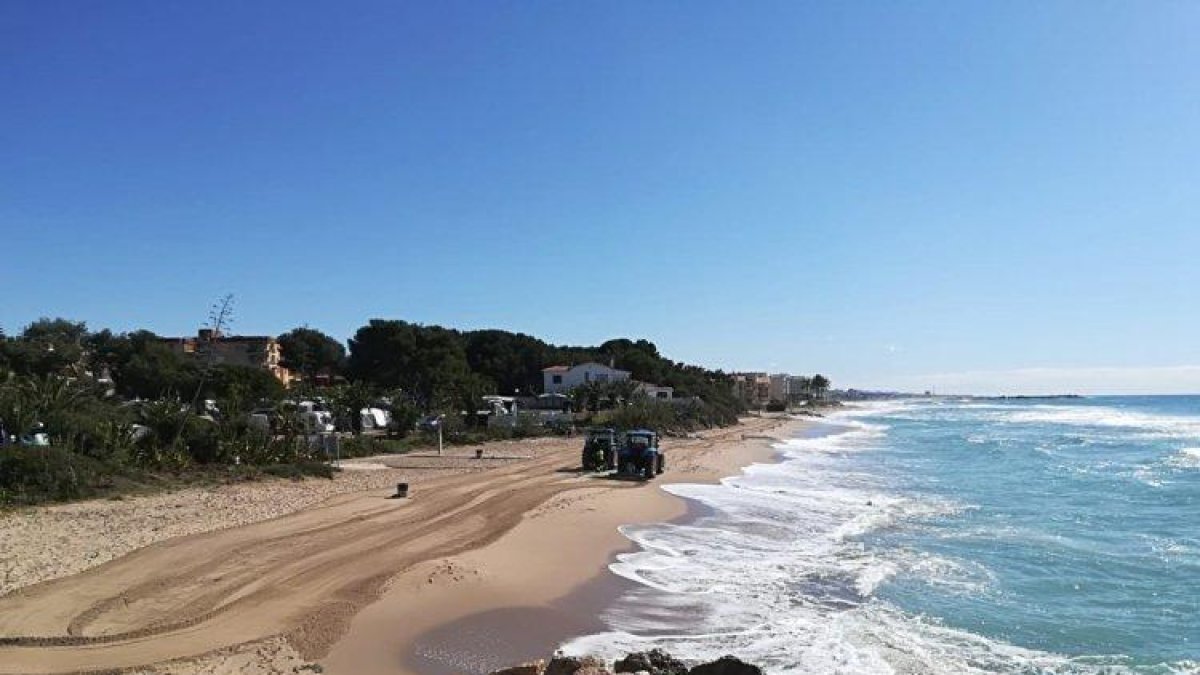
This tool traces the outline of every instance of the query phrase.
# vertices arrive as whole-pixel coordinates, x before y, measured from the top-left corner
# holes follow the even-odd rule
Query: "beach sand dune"
[[[630,517],[637,500],[621,499],[628,507],[607,513],[613,531],[597,531],[598,546],[554,549],[558,531],[569,544],[573,518],[595,510],[603,495],[640,495],[663,499],[665,493],[638,482],[603,481],[576,474],[578,443],[559,442],[526,460],[503,463],[487,470],[415,480],[411,500],[390,500],[386,489],[337,495],[317,505],[270,520],[158,542],[80,573],[20,588],[0,598],[0,671],[16,673],[48,673],[137,668],[173,661],[158,672],[266,672],[291,670],[296,662],[323,658],[347,632],[356,614],[373,602],[386,614],[398,610],[395,602],[375,602],[379,599],[416,598],[415,585],[431,589],[494,582],[515,567],[538,575],[540,568],[513,555],[520,549],[547,569],[564,565],[574,572],[532,582],[543,592],[528,594],[535,603],[594,575],[611,548],[616,547],[615,525]],[[675,441],[678,479],[701,478],[704,455],[752,430],[761,431],[778,422],[757,419],[747,427],[715,432],[708,438]],[[481,598],[445,603],[442,612],[433,611],[438,593],[423,592],[419,602],[408,603],[408,628],[431,627],[489,607]],[[501,551],[502,559],[472,558],[524,522],[538,537]],[[521,583],[512,583],[506,593],[493,593],[497,609],[522,594]],[[359,623],[360,632],[369,635],[377,624]],[[394,672],[397,664],[389,655],[380,659]],[[416,634],[400,640],[414,643]]]

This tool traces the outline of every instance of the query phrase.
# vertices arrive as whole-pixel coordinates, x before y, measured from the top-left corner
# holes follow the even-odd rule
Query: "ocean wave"
[[[1190,660],[1147,665],[1124,655],[1067,656],[1023,647],[948,625],[898,606],[905,594],[964,597],[966,603],[1006,601],[996,574],[981,561],[954,558],[952,538],[1016,542],[1044,550],[1048,556],[1094,557],[1096,543],[1026,527],[994,523],[947,529],[943,521],[975,506],[897,489],[864,452],[886,448],[897,415],[918,417],[924,412],[903,405],[839,412],[820,423],[827,433],[780,442],[781,462],[754,466],[716,485],[679,484],[663,486],[667,491],[708,506],[710,514],[694,522],[621,528],[638,550],[618,556],[610,569],[637,585],[601,616],[611,631],[574,640],[564,646],[566,652],[608,655],[660,646],[687,660],[702,661],[733,653],[776,674],[841,673],[847,675],[1016,673],[1137,674],[1200,673],[1200,666]],[[1082,425],[1105,419],[1116,425],[1115,408],[1086,413],[1004,405],[989,405],[972,412],[994,422],[1032,423],[1035,415],[1054,417],[1057,423]],[[1181,564],[1192,559],[1194,541],[1176,538],[1147,541],[1146,547],[1159,558]],[[1184,429],[1171,417],[1138,414],[1121,416],[1121,424],[1149,433]],[[1174,453],[1169,461],[1181,468],[1200,468],[1200,448],[1188,447]],[[904,544],[916,532],[951,544],[924,551]],[[1087,470],[1108,475],[1130,465],[1106,458]],[[973,437],[987,442],[991,431],[984,426]]]
[[[872,551],[860,541],[865,535],[931,517],[956,513],[962,506],[939,500],[925,500],[891,494],[877,478],[843,469],[835,456],[874,445],[886,427],[859,421],[837,420],[844,433],[784,442],[785,460],[779,464],[757,465],[716,485],[679,484],[664,486],[667,491],[704,504],[715,513],[694,523],[623,527],[621,532],[638,546],[635,552],[620,555],[609,569],[639,586],[604,614],[605,621],[619,631],[574,640],[567,648],[574,651],[629,650],[652,643],[697,660],[733,652],[782,672],[893,672],[878,652],[831,632],[846,612],[861,612],[876,602],[875,594],[885,583],[901,574],[964,593],[980,592],[990,578],[965,564],[928,554],[905,550]],[[826,667],[841,663],[841,670]]]
[[[739,630],[647,635],[618,630],[577,638],[562,647],[567,654],[597,654],[611,658],[627,652],[659,647],[689,661],[707,661],[731,652],[760,665],[772,675],[993,675],[997,673],[1080,675],[1144,675],[1193,674],[1200,672],[1200,664],[1190,660],[1139,665],[1125,655],[1091,655],[1074,657],[1028,649],[943,625],[927,617],[909,615],[880,601],[850,610],[831,613],[818,610],[794,610]]]
[[[790,611],[777,619],[765,621],[740,630],[649,635],[617,630],[578,638],[562,646],[565,654],[598,654],[612,659],[623,653],[659,647],[689,661],[708,661],[731,652],[760,665],[771,675],[994,675],[998,673],[1076,675],[1194,675],[1200,671],[1200,663],[1190,660],[1141,665],[1125,655],[1088,655],[1075,657],[1028,649],[947,626],[927,617],[909,615],[884,603],[876,602],[851,610],[833,613],[818,611]]]
[[[1178,468],[1188,468],[1186,469],[1200,468],[1200,448],[1196,447],[1186,447],[1181,449],[1172,456],[1168,458],[1167,463],[1172,466]]]
[[[776,444],[775,448],[794,458],[799,453],[840,453],[862,451],[872,449],[878,446],[878,442],[885,437],[889,427],[884,424],[866,422],[848,417],[841,417],[821,422],[825,433],[813,436],[789,439]]]
[[[1139,431],[1144,436],[1166,438],[1200,438],[1200,418],[1136,412],[1109,407],[1041,405],[1015,409],[999,416],[1005,422],[1028,424],[1048,424]]]
[[[1150,487],[1159,488],[1171,484],[1173,475],[1189,473],[1200,468],[1200,448],[1192,447],[1185,447],[1159,460],[1141,465],[1128,472],[1134,479]]]
[[[969,442],[978,443],[1006,438],[1005,425],[1013,425],[1013,430],[1040,425],[1057,425],[1081,430],[1076,439],[1079,444],[1088,444],[1107,438],[1131,438],[1131,432],[1143,439],[1191,438],[1200,439],[1200,417],[1193,415],[1176,415],[1147,412],[1118,407],[1097,405],[947,403],[943,405],[912,405],[860,409],[846,413],[846,419],[871,418],[872,422],[879,421],[913,423],[992,423],[973,433]]]

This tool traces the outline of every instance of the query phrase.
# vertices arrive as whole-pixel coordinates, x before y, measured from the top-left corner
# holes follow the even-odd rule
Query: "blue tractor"
[[[626,432],[624,436],[624,441],[617,453],[618,470],[621,475],[641,478],[648,481],[665,470],[665,461],[659,445],[659,437],[657,433],[650,430],[640,429]]]

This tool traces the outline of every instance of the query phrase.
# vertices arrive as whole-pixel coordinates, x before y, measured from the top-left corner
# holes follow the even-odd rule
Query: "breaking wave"
[[[997,593],[995,574],[982,563],[905,546],[871,546],[869,539],[959,515],[974,508],[972,504],[895,489],[879,472],[864,470],[846,459],[886,444],[889,426],[859,418],[881,414],[880,408],[848,412],[822,425],[819,433],[779,444],[780,463],[754,465],[716,485],[676,484],[663,489],[708,507],[694,522],[621,528],[638,550],[618,556],[610,570],[637,584],[602,615],[610,631],[578,638],[564,646],[565,652],[612,655],[659,646],[687,660],[709,660],[730,653],[763,666],[770,673],[916,674],[1011,673],[1200,673],[1200,664],[1187,660],[1150,665],[1123,655],[1067,656],[1022,647],[944,624],[936,617],[908,612],[877,592],[897,577],[946,595],[976,598]],[[1161,416],[1034,410],[996,410],[1004,406],[981,406],[971,414],[1000,415],[1015,423],[1102,424],[1162,432],[1184,426],[1179,420]],[[945,537],[976,537],[1022,544],[1042,535],[1009,526],[947,532]],[[1179,450],[1178,460],[1200,468],[1200,448]],[[892,404],[884,410],[891,420],[911,415],[907,404]],[[969,448],[987,438],[963,439]]]

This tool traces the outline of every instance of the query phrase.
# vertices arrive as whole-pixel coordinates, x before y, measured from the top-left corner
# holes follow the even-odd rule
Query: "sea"
[[[833,414],[799,436],[780,444],[778,463],[754,465],[716,485],[675,484],[663,488],[692,502],[699,514],[684,522],[623,528],[637,550],[620,556],[610,570],[635,583],[602,614],[606,632],[572,640],[565,652],[610,654],[660,647],[691,661],[732,654],[774,673],[1021,673],[1200,673],[1200,396],[1048,399],[925,399],[868,403]]]

